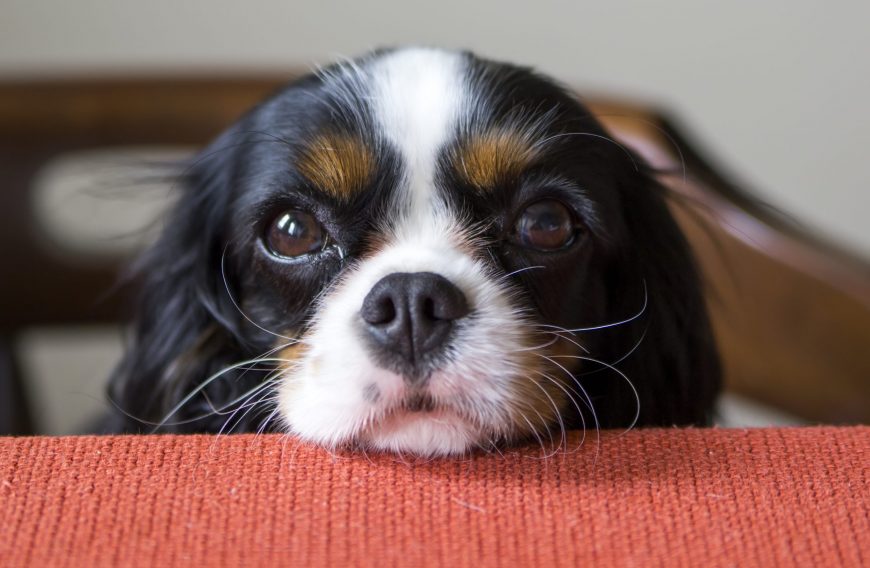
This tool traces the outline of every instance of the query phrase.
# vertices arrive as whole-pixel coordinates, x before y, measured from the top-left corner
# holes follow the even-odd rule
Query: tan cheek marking
[[[294,344],[280,349],[277,354],[280,366],[287,370],[291,370],[295,368],[296,364],[302,360],[306,354],[305,349],[305,345],[301,343],[296,343]]]
[[[367,236],[365,240],[362,243],[360,251],[358,253],[358,260],[363,261],[367,260],[384,251],[389,246],[391,241],[386,235],[380,233],[376,233]]]
[[[537,154],[535,146],[529,137],[508,129],[494,129],[482,134],[472,135],[458,150],[453,161],[453,167],[469,184],[482,191],[492,190],[500,183],[517,175],[524,169],[528,167]]]
[[[371,151],[362,140],[347,135],[337,134],[323,134],[315,137],[299,157],[297,166],[300,172],[313,184],[333,197],[340,199],[346,199],[365,188],[373,176],[375,159]]]

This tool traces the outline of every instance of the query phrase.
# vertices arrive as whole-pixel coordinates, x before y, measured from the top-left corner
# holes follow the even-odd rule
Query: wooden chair
[[[615,100],[598,99],[587,102],[616,137],[633,147],[662,171],[661,178],[679,197],[673,205],[701,260],[709,290],[709,301],[729,389],[813,421],[833,423],[870,423],[870,264],[820,240],[757,201],[748,190],[714,167],[673,118],[658,110]],[[121,259],[107,259],[82,262],[57,255],[44,241],[32,210],[31,193],[34,179],[48,161],[69,151],[137,145],[203,145],[247,109],[286,81],[284,77],[224,77],[220,78],[148,78],[124,80],[77,80],[0,83],[0,354],[0,433],[28,433],[30,424],[14,350],[14,339],[25,327],[120,321],[128,297],[125,289],[105,297],[116,282]]]

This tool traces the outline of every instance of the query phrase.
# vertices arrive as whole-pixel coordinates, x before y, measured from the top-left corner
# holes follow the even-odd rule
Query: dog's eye
[[[534,203],[528,206],[519,217],[514,228],[516,241],[522,246],[542,251],[553,251],[561,249],[572,243],[575,237],[576,225],[572,214],[568,207],[559,201],[551,199],[545,199]]]
[[[298,210],[290,210],[283,213],[276,218],[268,229],[265,240],[268,248],[275,255],[289,258],[296,257],[318,251],[323,249],[326,236],[322,226],[312,215]]]

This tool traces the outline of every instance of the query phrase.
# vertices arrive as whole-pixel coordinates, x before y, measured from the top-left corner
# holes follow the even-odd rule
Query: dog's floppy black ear
[[[607,329],[598,345],[603,357],[608,362],[620,361],[617,365],[636,389],[640,407],[627,381],[615,379],[612,373],[601,372],[588,376],[590,391],[604,395],[594,404],[603,425],[623,427],[631,424],[638,411],[638,425],[703,425],[709,423],[721,382],[719,361],[704,298],[702,280],[690,247],[667,206],[668,190],[658,182],[638,158],[638,168],[626,173],[620,191],[628,237],[621,248],[618,259],[608,268],[607,279],[609,312],[614,320],[631,319],[627,323]]]
[[[129,431],[152,431],[155,424],[165,422],[160,429],[174,431],[214,429],[215,425],[226,420],[226,416],[215,415],[212,410],[231,400],[240,386],[231,380],[215,380],[169,416],[177,404],[215,373],[245,358],[245,350],[239,338],[237,312],[229,293],[234,293],[235,279],[230,266],[223,266],[226,237],[223,233],[230,200],[234,135],[231,129],[191,162],[182,177],[178,201],[156,244],[144,254],[135,267],[135,274],[141,287],[129,344],[125,354],[110,380],[109,395],[118,412],[105,429]]]

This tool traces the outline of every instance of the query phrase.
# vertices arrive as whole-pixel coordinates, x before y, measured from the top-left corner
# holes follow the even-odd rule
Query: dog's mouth
[[[393,412],[420,413],[433,412],[444,409],[444,405],[435,400],[430,394],[423,392],[413,392],[408,395],[394,408]]]
[[[415,392],[409,394],[369,422],[366,427],[355,436],[351,444],[362,448],[403,453],[407,452],[421,456],[454,455],[465,453],[473,442],[481,436],[476,422],[459,408],[447,402],[442,402],[427,393]]]
[[[469,423],[476,423],[475,419],[458,404],[454,401],[440,400],[426,391],[411,391],[391,405],[381,410],[378,416],[370,423],[375,427],[388,429],[393,426],[410,422],[419,423],[429,421],[436,421],[446,423],[458,422]]]

